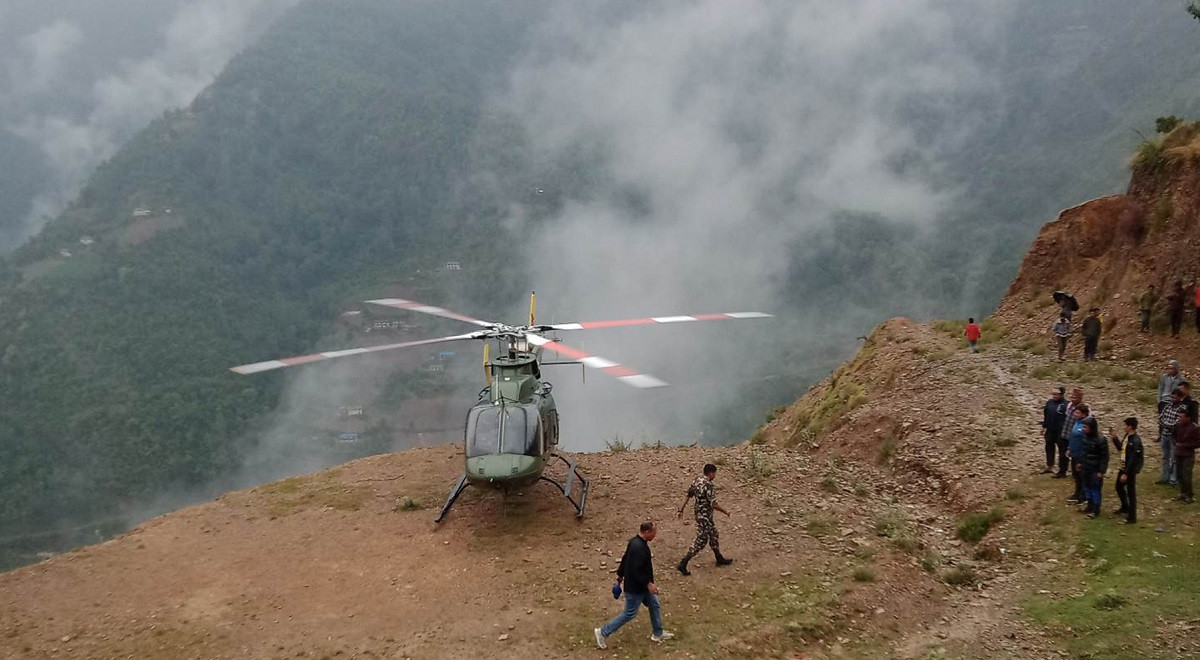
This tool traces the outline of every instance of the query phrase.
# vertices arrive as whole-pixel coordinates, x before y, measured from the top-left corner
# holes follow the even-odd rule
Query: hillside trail
[[[934,627],[913,632],[895,645],[896,657],[910,659],[930,657],[952,646],[965,657],[1048,657],[1066,653],[1056,649],[1043,632],[1025,622],[1019,601],[1029,588],[1047,578],[1045,571],[1024,562],[1009,561],[981,589],[959,591],[948,615],[940,619]],[[998,351],[976,354],[957,350],[943,365],[950,372],[978,373],[977,365],[983,361],[994,380],[993,396],[999,391],[1017,400],[1021,414],[991,420],[999,427],[1021,438],[1040,437],[1040,426],[1029,421],[1039,412],[1042,402],[1034,396],[1023,380],[1009,370],[1010,357]],[[982,471],[1001,477],[1000,481],[1017,484],[1028,478],[1030,467],[1025,460],[1005,458],[985,461]],[[1003,547],[1000,552],[1008,556],[1015,548]],[[1000,541],[1018,541],[1014,538]]]

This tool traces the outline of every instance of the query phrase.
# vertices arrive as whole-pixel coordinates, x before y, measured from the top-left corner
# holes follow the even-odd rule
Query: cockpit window
[[[536,406],[504,407],[497,406],[473,409],[468,417],[467,431],[467,457],[473,457],[501,453],[537,456],[540,452],[540,419]]]
[[[466,432],[467,438],[467,457],[473,457],[500,453],[500,415],[501,409],[497,407],[473,409],[469,415]]]

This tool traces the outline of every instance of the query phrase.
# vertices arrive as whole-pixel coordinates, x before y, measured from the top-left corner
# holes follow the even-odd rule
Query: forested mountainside
[[[0,530],[20,531],[63,519],[88,520],[157,494],[207,483],[236,467],[256,442],[247,426],[277,405],[280,379],[243,379],[225,370],[230,365],[310,350],[337,316],[337,304],[382,292],[371,287],[436,263],[450,244],[459,258],[472,250],[456,224],[463,171],[470,158],[483,94],[521,43],[525,11],[511,2],[358,2],[350,13],[337,3],[308,2],[284,18],[260,44],[238,57],[193,106],[164,116],[98,170],[76,203],[5,264],[0,299],[0,360]],[[487,232],[486,210],[474,209],[475,229]],[[479,274],[487,271],[488,253],[472,254]]]

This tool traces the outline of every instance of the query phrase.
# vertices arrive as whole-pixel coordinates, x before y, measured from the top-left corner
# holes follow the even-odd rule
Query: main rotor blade
[[[598,369],[607,373],[628,385],[639,388],[654,388],[667,386],[667,383],[652,376],[635,372],[615,362],[598,356],[590,355],[580,350],[565,345],[558,341],[534,334],[526,334],[525,338],[529,343],[571,358],[580,362],[586,366]]]
[[[683,322],[773,318],[773,315],[759,312],[733,312],[731,313],[721,313],[629,319],[555,324],[536,326],[539,331],[554,330],[577,330],[606,328],[639,325],[679,323]]]
[[[422,340],[324,352],[308,355],[261,362],[233,367],[229,370],[245,375],[336,358],[392,350],[402,348],[447,342],[481,338],[484,333],[473,333]]]
[[[401,299],[389,298],[364,301],[368,303],[412,311],[460,321],[470,323],[484,327],[491,328],[499,324],[473,318],[439,307]]]

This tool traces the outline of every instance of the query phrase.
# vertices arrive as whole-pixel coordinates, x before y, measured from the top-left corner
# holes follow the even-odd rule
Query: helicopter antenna
[[[529,326],[535,326],[536,299],[536,290],[531,293],[530,305],[529,320]]]

